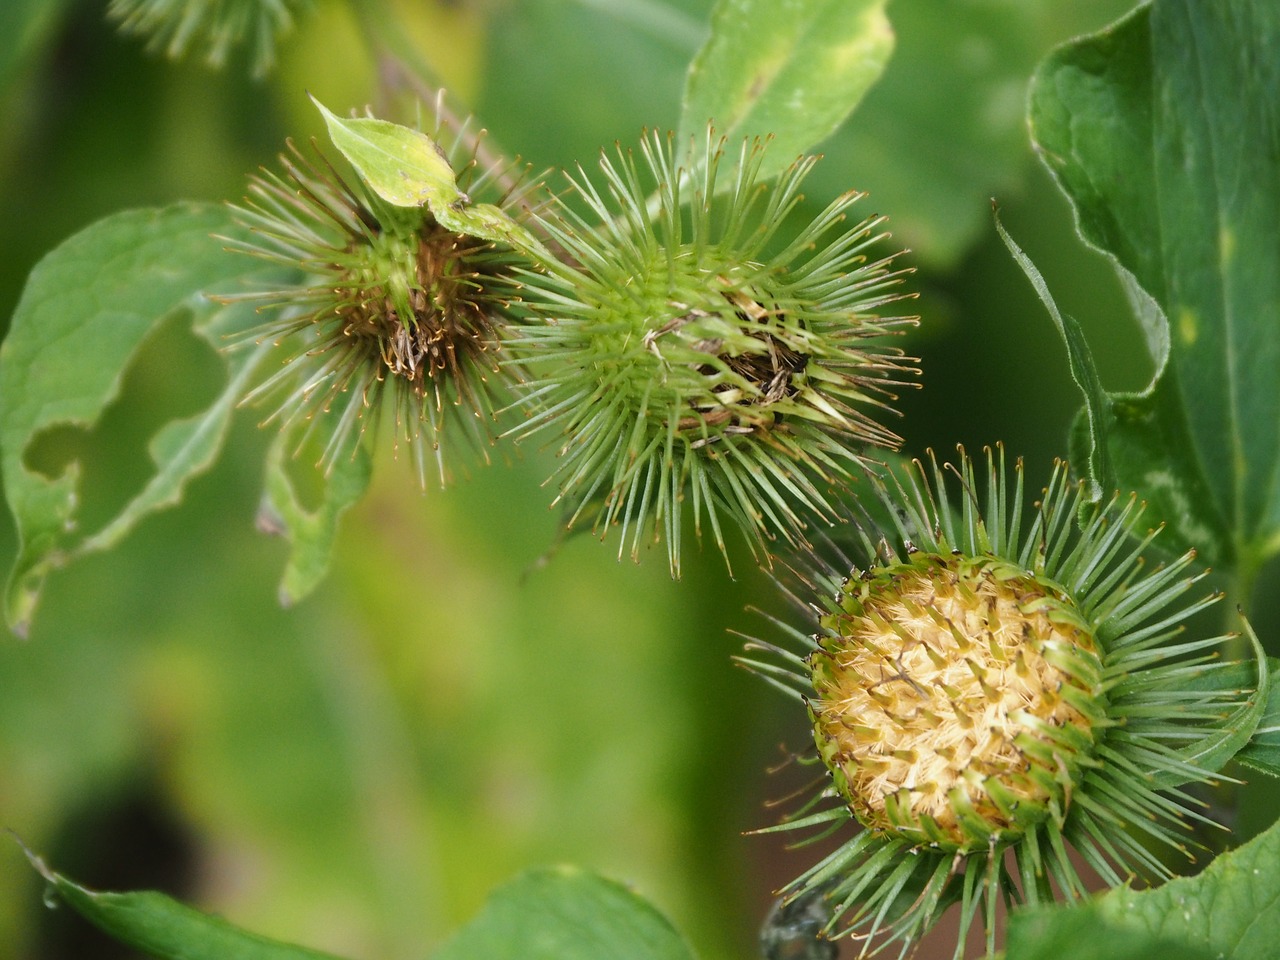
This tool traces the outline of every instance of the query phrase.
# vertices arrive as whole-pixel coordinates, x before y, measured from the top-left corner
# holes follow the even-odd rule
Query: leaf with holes
[[[153,438],[150,451],[157,469],[142,491],[98,532],[77,538],[75,531],[80,481],[78,464],[73,462],[57,477],[47,477],[30,467],[25,457],[33,442],[49,429],[63,425],[92,426],[119,393],[123,376],[144,340],[164,318],[180,310],[191,313],[193,331],[220,349],[226,335],[252,322],[253,311],[244,305],[223,306],[209,292],[223,290],[247,268],[243,259],[228,254],[213,235],[234,232],[228,213],[220,207],[180,204],[169,208],[122,212],[89,226],[47,255],[32,271],[0,354],[0,464],[20,543],[6,592],[5,611],[9,626],[22,635],[28,627],[45,578],[52,569],[79,556],[113,546],[146,514],[178,502],[187,480],[209,468],[222,446],[235,402],[265,348],[257,347],[227,354],[227,384],[213,405],[193,419],[171,422]]]
[[[258,517],[258,528],[264,532],[285,536],[292,546],[279,591],[282,606],[290,606],[310,593],[327,573],[339,519],[367,490],[371,475],[370,457],[363,443],[355,443],[350,453],[337,458],[330,469],[322,473],[318,467],[303,466],[295,457],[293,466],[315,474],[310,478],[320,489],[317,505],[305,504],[295,481],[290,475],[290,452],[295,440],[289,431],[282,430],[273,440],[267,456],[264,494]]]

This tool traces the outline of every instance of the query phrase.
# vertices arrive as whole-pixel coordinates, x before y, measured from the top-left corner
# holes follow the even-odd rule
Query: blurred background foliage
[[[53,576],[29,640],[0,642],[0,822],[89,886],[163,888],[257,931],[359,958],[418,959],[475,911],[489,890],[526,865],[573,861],[630,882],[671,916],[706,960],[749,957],[772,890],[800,862],[775,839],[741,836],[777,817],[763,805],[806,778],[792,770],[763,773],[808,738],[804,717],[728,661],[753,619],[745,605],[777,606],[767,581],[739,556],[733,582],[713,550],[689,548],[685,582],[671,583],[661,550],[636,567],[587,536],[571,538],[543,565],[559,524],[538,481],[550,472],[536,448],[425,494],[389,447],[380,452],[372,493],[345,518],[331,575],[309,600],[283,611],[274,596],[285,548],[252,530],[266,437],[246,410],[217,468],[192,484],[183,506],[150,519],[120,548]],[[636,141],[641,127],[675,125],[685,68],[704,35],[710,0],[319,0],[281,45],[275,71],[255,82],[243,57],[222,71],[159,59],[112,31],[100,0],[11,0],[0,7],[0,210],[0,318],[8,317],[35,260],[69,234],[111,211],[184,199],[239,199],[248,173],[271,162],[285,140],[322,134],[306,91],[338,110],[402,102],[403,73],[388,69],[388,52],[439,82],[488,126],[494,143],[540,167],[593,162],[601,145]],[[816,204],[849,187],[871,191],[863,212],[887,212],[897,241],[911,248],[922,323],[906,347],[923,359],[925,389],[903,398],[909,452],[1004,441],[1038,480],[1061,453],[1077,400],[1053,326],[992,230],[989,198],[1088,336],[1108,389],[1141,388],[1151,375],[1112,271],[1076,241],[1067,207],[1029,151],[1023,116],[1026,79],[1055,43],[1108,22],[1129,6],[1125,0],[893,0],[898,47],[884,78],[830,143],[809,190]],[[147,476],[146,440],[163,421],[198,410],[219,388],[220,360],[176,320],[146,345],[118,401],[95,429],[54,438],[47,456],[84,459],[86,528],[111,514]],[[0,843],[0,959],[125,956],[64,911],[50,915],[16,844]],[[0,551],[14,550],[6,518]]]

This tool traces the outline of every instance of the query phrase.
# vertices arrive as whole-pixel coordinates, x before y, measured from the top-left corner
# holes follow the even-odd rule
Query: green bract
[[[880,422],[913,362],[883,340],[915,318],[881,317],[875,311],[904,297],[893,256],[871,252],[886,237],[879,216],[851,225],[846,218],[859,193],[836,198],[814,221],[797,226],[790,220],[815,157],[801,158],[771,183],[758,177],[765,146],[748,142],[726,159],[711,141],[706,166],[689,171],[679,165],[673,137],[650,134],[642,140],[638,156],[626,149],[601,159],[602,186],[580,171],[567,198],[538,218],[541,232],[558,255],[521,274],[523,306],[543,322],[512,328],[509,349],[530,375],[526,393],[534,412],[514,433],[553,432],[560,437],[559,495],[577,506],[570,523],[593,512],[598,530],[620,524],[623,550],[629,541],[633,557],[649,531],[666,538],[673,575],[680,571],[680,529],[687,499],[697,529],[706,518],[723,551],[722,515],[745,531],[754,548],[772,530],[792,537],[802,510],[828,511],[824,482],[844,476],[863,459],[865,446],[895,448],[900,439]]]
[[[1085,492],[1059,463],[1038,502],[1025,509],[1021,463],[1010,471],[988,451],[984,483],[962,450],[957,469],[917,463],[904,476],[874,482],[890,520],[875,523],[864,513],[844,526],[856,545],[851,560],[831,543],[808,552],[787,591],[811,619],[803,624],[778,621],[791,641],[783,647],[757,639],[748,648],[773,654],[770,661],[746,661],[780,688],[805,703],[814,726],[817,757],[830,773],[830,784],[776,831],[860,823],[858,833],[786,888],[794,896],[817,891],[832,904],[827,936],[855,931],[864,939],[864,955],[899,940],[904,954],[950,904],[960,902],[962,914],[956,956],[963,956],[966,932],[981,910],[993,950],[996,900],[1038,902],[1086,894],[1067,849],[1072,846],[1105,881],[1116,886],[1137,874],[1160,880],[1170,875],[1158,848],[1187,851],[1182,834],[1190,820],[1208,823],[1184,784],[1207,780],[1223,759],[1210,747],[1257,712],[1237,689],[1189,689],[1223,636],[1174,641],[1187,619],[1219,598],[1184,599],[1198,579],[1191,552],[1163,566],[1144,566],[1143,555],[1157,532],[1138,533],[1142,509],[1135,498],[1115,499],[1076,525]]]
[[[459,232],[440,223],[427,206],[398,206],[383,199],[359,177],[341,177],[317,149],[318,159],[312,162],[290,144],[291,152],[281,157],[283,175],[265,171],[251,182],[249,199],[236,211],[238,219],[253,232],[251,242],[232,242],[235,248],[303,271],[297,284],[242,295],[271,309],[273,317],[249,334],[250,339],[279,341],[286,352],[282,368],[249,396],[282,395],[273,418],[320,432],[327,464],[349,453],[365,425],[366,414],[377,420],[389,389],[398,436],[410,443],[420,476],[424,476],[427,447],[434,453],[441,484],[448,478],[442,445],[446,433],[461,429],[482,453],[491,440],[496,396],[506,398],[507,377],[498,362],[500,326],[506,321],[508,287],[497,280],[511,269],[514,256],[485,238]],[[505,191],[500,202],[512,202],[524,192],[501,166],[477,172],[461,132],[448,154],[463,183],[474,193]]]

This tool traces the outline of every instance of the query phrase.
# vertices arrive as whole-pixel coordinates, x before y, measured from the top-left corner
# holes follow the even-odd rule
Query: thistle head
[[[535,321],[513,330],[509,349],[529,373],[528,395],[538,406],[516,434],[548,431],[560,438],[559,489],[582,512],[595,505],[600,529],[618,525],[634,556],[647,535],[666,537],[673,574],[679,571],[681,515],[689,503],[697,529],[705,518],[723,551],[721,517],[744,530],[753,546],[775,531],[789,537],[801,527],[801,510],[825,511],[829,506],[822,485],[862,463],[867,447],[894,448],[900,439],[881,422],[905,377],[916,374],[913,362],[885,340],[915,318],[880,316],[881,308],[905,297],[893,253],[878,252],[887,235],[878,215],[850,224],[849,212],[861,194],[849,193],[830,203],[813,221],[797,225],[793,217],[814,158],[802,158],[772,183],[757,176],[766,145],[746,142],[731,157],[709,148],[707,163],[687,168],[678,161],[673,138],[649,133],[637,153],[622,149],[600,160],[601,183],[579,170],[567,197],[538,219],[549,246],[560,254],[521,276],[520,300]]]
[[[396,206],[383,199],[356,174],[342,175],[313,143],[313,159],[290,143],[277,172],[265,170],[251,181],[247,200],[235,210],[252,239],[232,243],[238,249],[291,269],[291,282],[240,297],[259,303],[270,318],[245,338],[278,342],[283,353],[282,366],[247,398],[275,397],[278,407],[269,418],[325,432],[325,463],[343,455],[386,405],[393,408],[397,437],[409,443],[423,481],[428,448],[434,454],[441,483],[448,477],[442,448],[447,433],[465,433],[483,456],[492,439],[496,408],[506,397],[510,373],[501,368],[499,327],[504,323],[508,299],[497,281],[512,268],[512,255],[489,241],[447,228],[424,206]],[[522,195],[519,183],[497,166],[477,174],[474,156],[467,153],[467,138],[458,134],[449,153],[461,186],[476,193],[503,186],[507,202]]]
[[[1061,816],[1106,717],[1101,665],[1089,627],[1060,586],[998,557],[916,552],[900,562],[867,571],[842,589],[836,609],[821,619],[822,637],[809,659],[813,691],[809,704],[819,752],[843,798],[862,825],[883,834],[912,838],[940,849],[969,853],[1013,840],[1049,816]]]
[[[1198,579],[1191,554],[1150,570],[1142,559],[1157,532],[1141,530],[1141,507],[1133,497],[1086,510],[1082,492],[1059,463],[1039,501],[1025,510],[1021,463],[1010,470],[988,450],[984,482],[964,451],[950,475],[934,461],[875,483],[883,509],[861,511],[844,525],[854,544],[852,555],[828,542],[796,562],[789,594],[808,621],[781,621],[788,643],[754,640],[748,647],[767,656],[743,661],[805,705],[813,727],[816,761],[826,769],[828,785],[778,831],[856,823],[853,837],[786,888],[788,896],[823,895],[834,913],[824,935],[858,932],[865,956],[897,941],[905,954],[949,905],[960,903],[959,958],[972,921],[981,915],[994,949],[995,903],[1002,898],[1035,902],[1085,895],[1069,846],[1109,884],[1170,876],[1158,848],[1187,852],[1184,832],[1190,820],[1209,823],[1183,785],[1210,779],[1214,771],[1197,766],[1198,744],[1227,731],[1244,695],[1196,681],[1224,636],[1172,641],[1188,619],[1218,597],[1184,598]]]
[[[146,36],[149,49],[162,52],[172,59],[181,58],[194,48],[203,48],[203,55],[210,66],[221,67],[234,47],[247,43],[251,47],[254,75],[264,75],[273,64],[276,39],[292,30],[296,14],[311,7],[311,0],[274,0],[270,4],[258,0],[111,0],[107,13],[124,34]]]

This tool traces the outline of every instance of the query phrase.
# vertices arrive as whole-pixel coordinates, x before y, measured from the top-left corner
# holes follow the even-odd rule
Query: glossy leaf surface
[[[1264,0],[1238,0],[1209,4],[1185,0],[1157,0],[1108,29],[1061,48],[1036,72],[1029,117],[1043,158],[1073,203],[1081,236],[1111,257],[1129,286],[1158,374],[1144,394],[1111,397],[1107,440],[1119,487],[1139,491],[1171,526],[1172,540],[1198,549],[1207,562],[1255,568],[1280,547],[1280,236],[1274,226],[1280,198],[1280,65],[1273,53],[1280,41],[1280,7]]]

